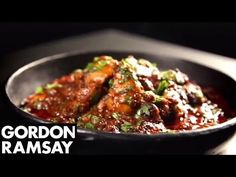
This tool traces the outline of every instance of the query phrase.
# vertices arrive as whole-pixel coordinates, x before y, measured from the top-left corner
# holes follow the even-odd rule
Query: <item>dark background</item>
[[[114,28],[144,35],[154,38],[163,40],[199,49],[227,56],[236,58],[236,52],[235,48],[236,44],[236,23],[215,23],[206,22],[202,23],[196,22],[184,22],[179,23],[175,22],[173,23],[169,22],[149,23],[111,23],[95,23],[57,22],[0,22],[0,55],[4,55],[15,51],[21,49],[58,39],[75,35],[79,35],[88,32],[109,28]]]

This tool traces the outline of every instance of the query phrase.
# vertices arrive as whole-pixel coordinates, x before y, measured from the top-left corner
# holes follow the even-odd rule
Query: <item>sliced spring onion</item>
[[[143,117],[147,117],[150,116],[150,112],[149,108],[150,110],[150,105],[146,104],[143,104],[140,109],[139,108],[136,114],[135,113],[135,118],[138,119]]]
[[[63,85],[54,83],[52,84],[47,84],[45,88],[47,89],[51,89],[63,87],[61,86]]]
[[[44,88],[42,87],[37,87],[35,91],[36,94],[43,93],[44,92]]]
[[[93,124],[89,122],[90,123],[86,123],[85,126],[85,128],[90,129],[94,129],[95,128]]]
[[[121,130],[124,132],[128,132],[129,131],[133,128],[132,124],[128,122],[124,122],[121,126]]]
[[[114,79],[110,79],[108,82],[110,88],[112,88],[114,83]]]
[[[163,94],[166,88],[167,89],[169,85],[169,82],[166,80],[162,80],[159,84],[158,88],[155,90],[156,94],[160,95],[164,95]]]
[[[112,112],[112,117],[115,119],[119,119],[121,116],[119,113],[115,112],[113,114]]]

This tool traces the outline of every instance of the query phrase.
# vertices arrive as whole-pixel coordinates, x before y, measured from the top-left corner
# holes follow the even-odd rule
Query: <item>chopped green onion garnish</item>
[[[120,71],[121,75],[121,80],[119,80],[119,83],[124,83],[125,82],[131,78],[132,78],[132,74],[129,70],[129,69],[125,67],[121,67]]]
[[[97,124],[100,120],[100,117],[93,115],[92,114],[91,121],[93,124]]]
[[[37,87],[35,91],[36,94],[43,93],[44,91],[43,87]]]
[[[169,80],[176,81],[176,72],[173,70],[169,70],[161,72],[161,79],[164,80]]]
[[[102,60],[100,61],[99,61],[96,67],[97,70],[101,70],[110,62],[106,60]]]
[[[121,130],[124,132],[128,132],[129,130],[133,128],[132,124],[128,122],[124,122],[121,126]]]
[[[95,58],[93,63],[88,63],[85,69],[89,71],[97,71],[102,70],[108,63],[109,65],[109,61],[107,60],[99,60],[99,58]]]
[[[89,70],[89,71],[93,69],[94,68],[94,64],[92,63],[88,63],[85,69]]]
[[[133,100],[132,96],[127,96],[125,99],[125,103],[128,103],[126,104],[131,105]]]
[[[158,95],[156,95],[155,99],[155,103],[159,103],[163,101],[163,97],[162,97]]]
[[[63,87],[62,86],[61,84],[57,84],[53,83],[55,84],[48,84],[46,85],[46,89],[51,89]]]
[[[115,112],[113,114],[112,112],[112,117],[115,119],[119,119],[121,116],[119,113]]]
[[[133,86],[129,86],[125,88],[120,90],[119,93],[126,93],[132,90],[133,90]]]
[[[110,88],[112,88],[113,84],[114,84],[114,80],[112,79],[111,78],[108,82]]]
[[[135,118],[140,119],[138,118],[146,117],[150,116],[150,110],[149,109],[151,108],[150,105],[147,104],[143,104],[140,109],[139,108],[136,114],[135,113]]]
[[[85,128],[90,129],[94,129],[95,128],[93,124],[91,123],[86,123],[85,126]]]
[[[169,82],[166,80],[162,80],[159,84],[158,88],[155,90],[156,94],[160,95],[164,95],[163,94],[166,88],[167,89],[169,85]]]

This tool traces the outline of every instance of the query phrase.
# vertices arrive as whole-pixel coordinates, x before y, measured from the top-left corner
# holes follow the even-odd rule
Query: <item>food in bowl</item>
[[[137,59],[132,56],[117,60],[110,56],[100,56],[94,58],[83,70],[79,69],[67,75],[61,77],[36,89],[35,93],[23,100],[21,106],[23,110],[36,116],[40,119],[56,123],[76,123],[78,127],[88,129],[118,133],[122,132],[129,133],[157,134],[164,132],[174,132],[185,131],[204,128],[216,125],[224,122],[228,120],[230,113],[222,111],[229,107],[228,106],[214,88],[202,88],[193,81],[185,74],[178,69],[172,69],[160,71],[156,65],[145,59]]]

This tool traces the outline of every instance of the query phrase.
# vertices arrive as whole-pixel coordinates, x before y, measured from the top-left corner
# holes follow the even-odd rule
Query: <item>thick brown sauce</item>
[[[88,64],[84,70],[77,70],[70,74],[57,79],[51,83],[37,89],[35,94],[31,95],[23,101],[21,106],[24,110],[37,116],[42,119],[58,123],[77,123],[78,127],[93,129],[110,132],[133,132],[149,134],[153,134],[161,132],[178,131],[182,131],[202,128],[212,126],[227,121],[228,117],[235,116],[227,103],[214,88],[206,88],[202,90],[198,85],[190,81],[188,76],[178,70],[169,70],[160,72],[153,64],[143,59],[137,60],[131,56],[125,59],[118,61],[108,56],[101,56],[95,58],[93,62]]]

